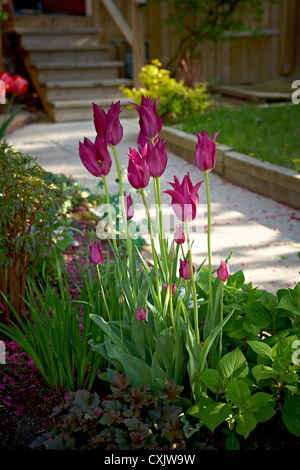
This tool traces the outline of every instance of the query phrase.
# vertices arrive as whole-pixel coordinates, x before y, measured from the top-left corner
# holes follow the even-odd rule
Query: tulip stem
[[[224,283],[222,281],[221,283],[221,305],[220,322],[224,321],[223,320],[223,287]],[[222,328],[220,332],[219,349],[219,360],[221,359],[222,353]]]
[[[108,213],[110,222],[111,230],[113,241],[114,246],[116,250],[117,251],[118,251],[117,248],[116,238],[114,228],[112,217],[108,190],[106,178],[105,176],[102,176],[104,184],[106,196],[107,203],[108,209]]]
[[[159,290],[159,276],[157,262],[157,256],[154,241],[154,237],[152,227],[150,214],[144,191],[143,189],[139,189],[142,196],[145,208],[147,213],[148,225],[149,226],[151,243],[153,258],[156,275],[157,291],[158,298],[160,299]]]
[[[101,288],[102,296],[105,305],[106,313],[107,311],[108,320],[110,320],[110,315],[106,300],[102,283],[100,273],[99,267],[100,266],[96,265],[99,280],[100,288]]]
[[[209,177],[208,172],[205,172],[206,185],[207,199],[207,225],[208,229],[207,234],[208,254],[209,262],[209,277],[208,281],[209,299],[209,315],[212,315],[212,271],[211,250],[211,213],[210,198],[209,181]]]
[[[156,212],[158,212],[157,217],[157,221],[159,237],[161,254],[162,259],[164,267],[168,266],[167,262],[168,256],[165,249],[164,240],[165,239],[163,223],[162,218],[161,204],[160,183],[159,178],[153,178],[156,202]]]
[[[112,148],[116,165],[117,169],[119,184],[122,209],[124,226],[125,230],[125,236],[127,245],[127,249],[129,260],[129,264],[131,271],[135,268],[132,265],[132,264],[131,241],[128,232],[127,215],[125,205],[124,194],[122,176],[119,163],[115,146],[112,146]]]
[[[190,223],[186,222],[186,229],[188,248],[189,258],[190,272],[192,284],[192,290],[194,309],[194,326],[196,334],[196,340],[197,344],[200,344],[200,340],[198,315],[198,311],[197,298],[195,281],[193,269],[191,247],[189,229],[189,224]]]
[[[170,310],[171,320],[174,332],[175,344],[176,345],[177,342],[176,337],[176,331],[174,319],[173,308],[172,288],[172,266],[173,262],[171,259],[170,264],[170,269],[169,284],[168,288],[169,294]],[[175,346],[175,351],[177,349]]]

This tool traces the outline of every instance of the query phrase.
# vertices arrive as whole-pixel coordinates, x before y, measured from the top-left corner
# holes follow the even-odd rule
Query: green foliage
[[[62,277],[60,267],[57,260],[56,271],[57,269],[59,288],[52,286],[48,283],[39,285],[32,281],[28,281],[26,305],[30,312],[30,316],[22,320],[16,311],[11,309],[16,321],[11,320],[9,325],[0,325],[0,331],[18,343],[27,354],[31,357],[46,383],[53,389],[75,390],[82,387],[91,388],[98,373],[103,364],[102,358],[97,354],[93,353],[89,345],[89,341],[98,336],[98,329],[96,332],[90,319],[90,313],[104,308],[98,294],[98,285],[89,283],[87,278],[83,278],[83,286],[76,300],[72,300],[66,276]]]
[[[46,256],[50,253],[53,246],[53,218],[62,203],[56,196],[54,186],[45,184],[45,171],[36,163],[36,159],[15,151],[6,144],[1,144],[0,149],[0,208],[1,212],[0,235],[0,259],[1,263],[0,284],[0,289],[5,296],[9,297],[10,302],[18,313],[24,308],[25,283],[27,269],[30,263],[35,261],[38,256]],[[6,304],[6,316],[10,315]]]
[[[216,129],[222,129],[217,138],[217,142],[228,146],[239,152],[261,160],[276,164],[300,172],[300,143],[298,123],[300,118],[300,107],[287,105],[285,106],[271,106],[264,108],[260,108],[254,105],[249,105],[242,108],[233,109],[223,105],[214,109],[210,109],[204,114],[192,117],[187,116],[174,126],[178,129],[193,134],[200,129],[206,129],[209,135],[213,135]]]
[[[165,2],[170,6],[169,10],[169,15],[166,20],[166,24],[173,29],[173,32],[181,38],[181,42],[169,65],[178,61],[178,57],[182,58],[187,50],[194,51],[197,45],[205,41],[215,41],[227,39],[225,33],[252,29],[254,33],[259,34],[258,26],[264,16],[264,6],[262,0],[191,0],[187,1],[177,0],[149,0],[153,2]],[[251,16],[251,27],[245,21],[246,16]],[[272,3],[275,0],[268,0]]]
[[[141,68],[140,80],[145,86],[138,89],[134,88],[130,89],[123,86],[121,88],[124,94],[134,101],[136,104],[140,104],[142,95],[151,97],[154,102],[160,96],[158,107],[159,114],[162,118],[175,119],[182,118],[188,116],[192,116],[203,113],[209,106],[209,96],[207,91],[206,84],[200,83],[196,83],[194,87],[189,87],[185,85],[183,80],[178,81],[170,76],[170,72],[163,68],[159,60],[155,60]]]
[[[180,421],[181,407],[177,404],[180,391],[172,381],[166,381],[163,388],[156,394],[147,387],[132,387],[128,378],[119,373],[115,372],[112,379],[111,392],[106,398],[101,400],[98,394],[80,390],[68,394],[64,404],[53,408],[52,418],[57,418],[57,427],[51,434],[46,434],[30,445],[32,449],[43,448],[54,450],[106,450],[111,449],[128,450],[143,449],[160,450],[185,449],[183,426]]]

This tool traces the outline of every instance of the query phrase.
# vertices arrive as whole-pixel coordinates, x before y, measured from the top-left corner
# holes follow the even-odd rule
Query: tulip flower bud
[[[172,292],[172,295],[174,295],[176,291],[176,283],[172,283],[172,290],[171,288]],[[168,285],[167,284],[163,284],[164,286],[165,291],[167,292],[168,288]]]
[[[118,300],[119,305],[121,305],[125,302],[125,298],[123,293],[122,293]]]
[[[90,260],[93,264],[97,265],[101,263],[103,258],[102,255],[101,246],[101,242],[99,241],[95,241],[93,245],[90,245],[89,243],[90,253]]]
[[[198,168],[203,172],[207,172],[211,171],[214,167],[216,162],[216,147],[215,140],[220,131],[216,132],[212,138],[209,137],[206,130],[201,133],[195,132],[198,138],[198,142],[196,146],[195,157],[195,163]]]
[[[181,244],[185,243],[186,238],[181,226],[178,226],[176,229],[174,236],[174,239],[177,244]]]
[[[127,221],[131,220],[132,219],[134,215],[134,211],[132,203],[132,199],[131,195],[128,195],[124,194],[125,207],[126,211],[126,215]]]
[[[221,261],[220,266],[217,271],[217,275],[219,279],[219,280],[223,282],[227,280],[229,276],[229,264],[222,260]]]
[[[138,308],[136,312],[136,316],[137,320],[142,321],[144,321],[146,319],[147,315],[147,305],[145,309],[145,310],[142,308]]]
[[[180,267],[179,271],[180,275],[183,279],[187,280],[191,279],[191,274],[189,261],[187,260],[180,260]],[[195,268],[193,266],[193,273],[195,272]]]
[[[176,251],[174,243],[174,240],[173,240],[170,247],[169,251],[169,255],[168,255],[170,260],[173,261],[176,257]]]

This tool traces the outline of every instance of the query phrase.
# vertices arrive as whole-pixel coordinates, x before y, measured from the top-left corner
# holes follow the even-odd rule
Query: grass
[[[176,128],[193,134],[197,131],[200,132],[205,128],[211,137],[217,130],[221,129],[217,139],[217,143],[226,145],[239,152],[300,172],[300,105],[272,106],[261,108],[251,105],[239,109],[229,108],[223,105],[221,107],[206,113],[198,117],[192,117],[184,119],[175,125]]]

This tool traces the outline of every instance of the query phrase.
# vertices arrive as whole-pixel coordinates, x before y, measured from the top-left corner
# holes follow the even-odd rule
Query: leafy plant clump
[[[130,89],[122,86],[120,88],[126,96],[134,100],[135,104],[140,104],[142,96],[151,96],[153,100],[160,98],[158,109],[161,118],[176,120],[180,117],[194,116],[203,113],[208,107],[210,103],[206,84],[198,82],[192,87],[186,86],[184,80],[178,81],[170,76],[170,72],[163,68],[160,60],[155,60],[141,68],[140,80],[145,86],[138,89],[134,88]]]
[[[163,450],[185,449],[183,425],[180,420],[182,409],[178,404],[179,396],[182,388],[175,385],[173,381],[166,381],[166,387],[156,395],[147,387],[131,387],[129,379],[115,371],[110,387],[112,393],[102,400],[98,394],[83,390],[66,393],[64,404],[54,408],[51,417],[57,421],[57,428],[39,438],[31,444],[31,448],[45,448],[49,450],[131,450],[140,449]]]

